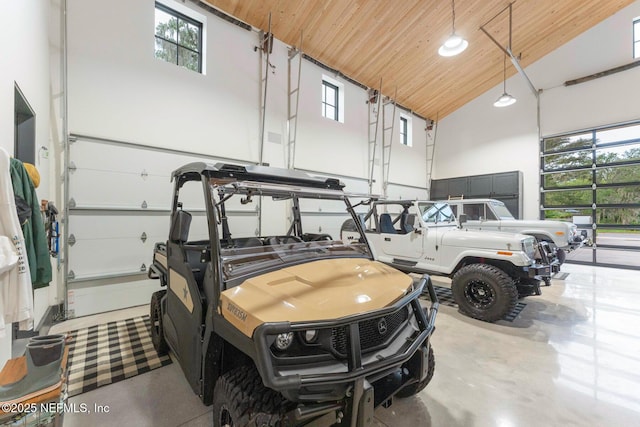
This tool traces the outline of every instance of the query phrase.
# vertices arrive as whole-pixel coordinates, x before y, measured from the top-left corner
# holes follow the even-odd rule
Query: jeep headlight
[[[577,236],[579,236],[578,229],[577,225],[573,224],[570,224],[570,235],[573,239],[574,238]]]
[[[522,249],[525,254],[531,259],[535,259],[535,242],[536,242],[535,238],[532,237],[530,238],[523,239],[522,244]]]
[[[293,332],[289,332],[276,335],[275,346],[278,350],[283,351],[289,348],[291,345],[293,341],[294,336]]]

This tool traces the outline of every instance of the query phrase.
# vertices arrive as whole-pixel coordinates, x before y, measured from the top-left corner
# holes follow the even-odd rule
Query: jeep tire
[[[486,264],[471,264],[461,268],[452,278],[452,291],[453,297],[461,312],[477,319],[489,322],[493,322],[502,319],[515,308],[518,298],[518,292],[513,280],[502,270],[494,266]]]
[[[213,413],[213,427],[241,426],[256,427],[270,427],[275,426],[282,427],[291,425],[284,416],[287,411],[295,407],[279,393],[264,386],[261,378],[255,367],[241,366],[224,374],[217,380],[214,390]]]
[[[165,340],[162,319],[161,300],[166,293],[166,290],[154,292],[152,295],[150,306],[150,330],[151,340],[156,351],[160,355],[165,355],[168,351],[168,346]]]
[[[430,382],[433,376],[435,368],[435,360],[433,351],[431,346],[429,343],[428,358],[428,368],[427,375],[422,381],[414,383],[400,390],[396,395],[397,397],[404,398],[412,396],[418,393],[424,389]]]

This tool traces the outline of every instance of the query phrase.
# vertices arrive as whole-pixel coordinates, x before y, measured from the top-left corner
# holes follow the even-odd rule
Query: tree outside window
[[[155,57],[197,72],[202,72],[202,23],[186,16],[170,8],[159,3],[155,3]]]

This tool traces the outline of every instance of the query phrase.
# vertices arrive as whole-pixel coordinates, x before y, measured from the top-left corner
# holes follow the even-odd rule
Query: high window
[[[200,73],[203,73],[202,60],[202,45],[203,23],[163,4],[155,2],[155,57]]]
[[[322,75],[321,98],[322,116],[331,120],[334,120],[341,123],[344,123],[344,109],[345,102],[344,97],[345,89],[344,84],[326,75]]]
[[[403,145],[411,147],[412,143],[411,118],[401,113],[399,122],[400,128],[400,141]]]
[[[322,116],[337,121],[338,121],[339,105],[338,101],[339,89],[337,86],[323,79],[322,86]]]
[[[400,117],[400,139],[402,144],[404,145],[408,145],[408,121],[405,117]]]
[[[640,58],[640,17],[638,17],[634,19],[633,24],[633,46],[634,58]]]

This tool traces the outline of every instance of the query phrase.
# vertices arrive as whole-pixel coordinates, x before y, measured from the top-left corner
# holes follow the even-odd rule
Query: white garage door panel
[[[236,215],[230,214],[228,217],[229,230],[231,234],[232,238],[253,237],[257,236],[258,230],[258,219],[257,215]],[[220,236],[222,236],[221,226],[218,224],[218,231]]]
[[[350,218],[350,216],[346,214],[342,215],[305,215],[303,214],[301,218],[304,232],[311,233],[325,233],[330,235],[335,240],[340,239],[340,230],[343,223],[346,219]]]
[[[70,158],[77,166],[91,169],[120,171],[139,175],[144,171],[151,175],[165,176],[169,177],[174,170],[190,162],[204,162],[214,164],[218,162],[228,162],[207,156],[167,151],[159,149],[115,143],[85,140],[80,137],[71,145]],[[233,161],[230,163],[239,163]]]
[[[76,215],[73,217],[74,223],[74,228],[73,233],[77,240],[140,237],[143,232],[148,236],[157,235],[164,236],[162,240],[166,240],[169,229],[169,214],[146,215],[137,213],[127,214],[120,213],[116,215]]]
[[[74,273],[77,278],[90,276],[91,277],[119,273],[129,273],[139,270],[143,262],[148,268],[153,252],[153,246],[155,242],[166,241],[169,228],[169,219],[168,215],[143,216],[139,215],[77,215],[73,217],[75,243],[69,247],[69,267]],[[142,242],[141,235],[146,233],[146,241]]]
[[[387,188],[387,198],[390,200],[396,200],[400,199],[405,200],[428,200],[428,192],[425,188],[421,188],[410,186],[406,186],[398,184],[389,184]]]
[[[344,201],[340,200],[304,199],[299,201],[300,211],[304,213],[317,213],[322,212],[341,213],[346,212],[346,205]]]
[[[74,273],[76,279],[87,278],[98,278],[103,275],[122,274],[128,274],[140,270],[143,263],[148,268],[153,255],[153,244],[149,239],[145,244],[138,238],[114,238],[102,240],[79,240],[74,246],[69,249],[69,254],[74,263],[69,267]]]
[[[149,176],[145,178],[134,174],[112,171],[96,170],[79,168],[70,174],[69,193],[79,207],[135,209],[140,209],[144,201],[149,209],[169,209],[171,204],[172,184],[167,177]]]

